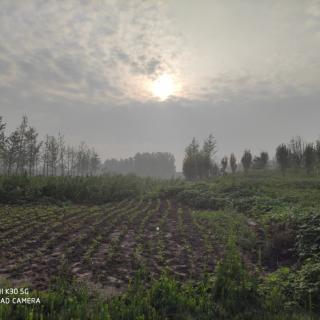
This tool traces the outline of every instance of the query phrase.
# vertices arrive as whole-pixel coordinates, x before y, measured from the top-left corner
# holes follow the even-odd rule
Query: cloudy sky
[[[9,130],[17,126],[23,114],[27,114],[31,123],[38,128],[41,135],[63,132],[72,145],[84,141],[96,148],[102,157],[128,157],[139,151],[168,151],[175,154],[180,169],[184,148],[194,135],[201,141],[212,132],[217,138],[220,157],[233,151],[239,156],[246,147],[257,153],[265,149],[272,153],[278,143],[288,141],[291,136],[301,135],[307,140],[314,140],[320,135],[320,0],[270,0],[266,1],[246,0],[79,0],[52,1],[44,0],[1,0],[0,5],[0,113],[8,123]]]

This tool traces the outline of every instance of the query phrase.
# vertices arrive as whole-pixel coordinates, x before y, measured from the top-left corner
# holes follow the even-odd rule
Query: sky
[[[245,148],[256,154],[266,149],[272,156],[278,143],[289,141],[292,136],[300,135],[308,142],[320,137],[320,0],[270,0],[266,1],[246,0],[93,0],[61,1],[39,0],[1,0],[0,5],[0,114],[8,124],[8,131],[17,126],[25,113],[31,124],[37,128],[41,136],[62,132],[70,144],[76,145],[83,141],[96,148],[102,159],[132,157],[136,152],[171,151],[176,157],[177,167],[180,171],[185,147],[194,136],[201,142],[211,133],[216,137],[218,148],[217,159],[234,151],[239,158]]]

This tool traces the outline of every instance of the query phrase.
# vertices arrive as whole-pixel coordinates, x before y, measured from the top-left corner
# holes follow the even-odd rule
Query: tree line
[[[116,159],[107,159],[102,166],[102,171],[112,173],[128,174],[132,173],[143,177],[152,176],[152,177],[169,179],[175,176],[176,171],[175,164],[175,159],[172,153],[165,152],[158,152],[154,153],[138,153],[133,157],[118,160]]]
[[[0,175],[14,175],[77,176],[97,175],[105,173],[128,174],[134,174],[144,177],[148,176],[160,178],[171,178],[175,176],[176,172],[174,156],[169,152],[140,153],[126,159],[108,159],[102,164],[99,156],[95,149],[82,142],[78,147],[71,146],[66,143],[64,136],[60,133],[56,136],[47,135],[41,140],[35,127],[29,124],[27,116],[23,116],[20,125],[10,133],[6,134],[6,124],[0,115]],[[187,180],[197,180],[206,179],[216,176],[239,171],[262,170],[267,168],[271,169],[278,167],[284,176],[288,169],[299,171],[303,170],[310,175],[320,170],[320,140],[309,143],[304,142],[302,138],[298,136],[291,139],[289,143],[282,143],[276,149],[274,160],[270,160],[268,153],[264,151],[254,157],[249,149],[245,150],[239,162],[234,153],[229,156],[225,156],[218,162],[215,158],[217,150],[217,143],[215,137],[211,134],[204,140],[202,146],[194,137],[185,150],[185,156],[183,162],[183,174]]]
[[[48,135],[41,141],[39,135],[35,127],[29,125],[27,116],[23,116],[22,120],[19,126],[6,136],[6,124],[0,115],[0,173],[8,175],[34,175],[57,176],[76,176],[95,175],[99,174],[101,162],[99,156],[94,148],[88,146],[83,142],[77,147],[67,145],[64,136],[60,133],[56,136]]]
[[[5,175],[27,175],[31,176],[35,175],[54,176],[86,176],[98,175],[106,173],[117,174],[134,174],[144,177],[171,178],[175,176],[175,157],[170,153],[165,152],[147,153],[138,153],[133,157],[121,160],[109,159],[102,163],[98,154],[95,149],[82,142],[77,147],[71,146],[66,143],[64,135],[60,133],[56,136],[50,135],[46,135],[44,139],[40,139],[36,128],[30,125],[27,116],[23,116],[22,120],[18,127],[8,134],[6,134],[6,129],[7,125],[0,115],[0,174]]]
[[[283,143],[278,146],[276,150],[276,160],[284,176],[288,169],[293,169],[298,172],[300,169],[304,169],[308,175],[314,174],[316,172],[318,175],[320,167],[320,140],[313,142],[306,143],[299,137],[295,137],[287,144]]]
[[[217,165],[213,159],[216,152],[216,140],[212,135],[208,135],[210,136],[206,139],[201,148],[198,142],[194,137],[191,143],[186,147],[185,152],[185,157],[183,161],[183,172],[185,177],[189,180],[193,180],[206,179],[217,175],[219,169]]]
[[[249,149],[244,150],[243,154],[239,162],[233,152],[230,156],[224,156],[218,164],[214,157],[217,151],[217,145],[216,140],[212,134],[204,141],[202,147],[194,137],[191,142],[185,149],[185,156],[183,162],[183,174],[187,180],[196,180],[207,179],[215,176],[227,174],[229,172],[234,174],[238,171],[242,171],[247,172],[251,170],[259,170],[279,168],[284,176],[288,169],[294,169],[295,171],[304,170],[309,175],[319,171],[320,167],[320,140],[311,143],[307,143],[299,136],[292,138],[288,144],[282,143],[276,148],[275,159],[270,160],[268,152],[264,151],[254,157]]]

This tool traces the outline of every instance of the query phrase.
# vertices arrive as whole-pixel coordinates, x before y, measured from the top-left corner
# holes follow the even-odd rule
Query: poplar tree
[[[222,158],[221,163],[221,171],[223,175],[224,173],[225,175],[226,171],[228,164],[228,159],[226,156]]]
[[[233,152],[230,156],[230,160],[229,161],[232,173],[234,174],[236,172],[237,168],[237,160]]]
[[[306,145],[304,151],[304,163],[307,174],[309,175],[313,172],[316,161],[316,151],[312,143],[310,143]]]
[[[33,127],[29,127],[27,131],[25,132],[26,146],[25,144],[26,151],[25,149],[26,155],[26,163],[29,176],[30,175],[34,175],[37,170],[38,163],[40,155],[40,150],[42,143],[43,142],[38,142],[38,133],[37,133],[35,128]]]
[[[284,176],[289,166],[289,161],[290,151],[288,147],[284,144],[282,144],[278,146],[276,150],[276,160],[282,172],[283,176]]]
[[[303,164],[304,156],[305,143],[304,142],[300,136],[295,136],[297,137],[292,138],[287,148],[289,149],[289,153],[290,161],[293,167],[297,170],[301,168],[302,168]]]
[[[5,155],[5,144],[6,140],[5,133],[6,123],[3,122],[3,119],[1,115],[0,118],[0,172],[4,173],[5,167],[4,159]]]
[[[243,166],[245,172],[248,172],[251,167],[252,163],[252,155],[250,150],[245,150],[243,155],[241,159],[241,162]]]
[[[199,162],[198,164],[199,156],[199,144],[195,138],[193,138],[191,143],[186,147],[185,152],[185,157],[183,161],[183,172],[187,180],[195,180],[199,178],[199,171],[198,173],[199,167]]]

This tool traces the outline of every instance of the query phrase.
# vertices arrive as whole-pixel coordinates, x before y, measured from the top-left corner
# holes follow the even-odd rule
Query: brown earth
[[[72,206],[64,208],[59,207],[33,206],[24,207],[10,206],[0,206],[0,277],[8,278],[14,283],[24,282],[37,289],[46,289],[54,276],[58,276],[62,272],[66,272],[105,292],[118,293],[126,286],[138,270],[144,269],[152,276],[158,276],[165,271],[182,280],[197,279],[202,276],[204,271],[213,271],[215,259],[212,253],[208,248],[203,237],[203,228],[199,229],[194,222],[189,208],[180,206],[176,202],[167,200],[152,200],[138,201],[129,200],[102,206]]]

